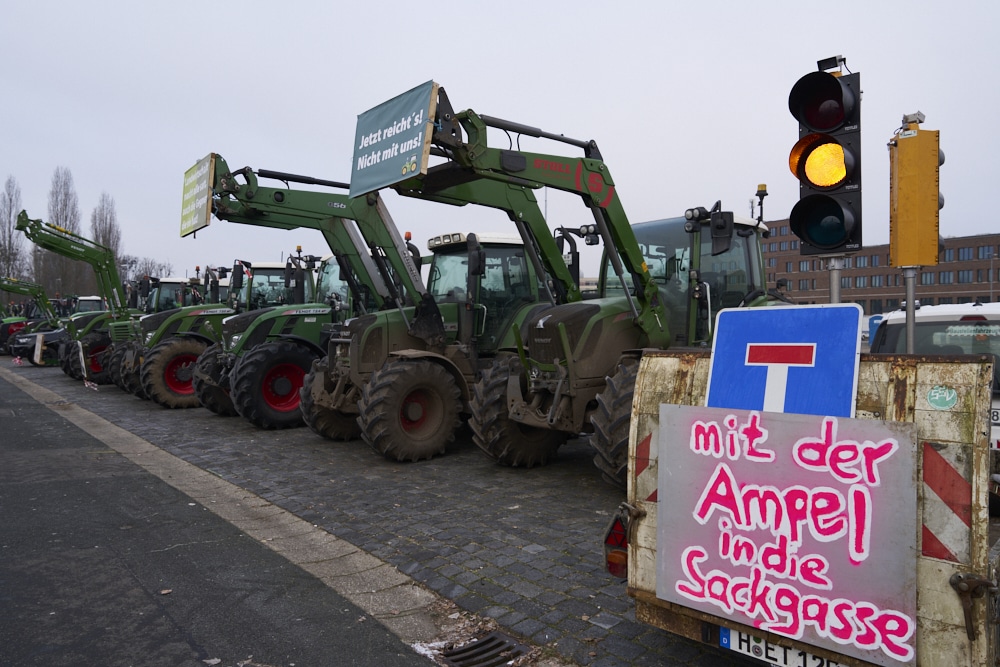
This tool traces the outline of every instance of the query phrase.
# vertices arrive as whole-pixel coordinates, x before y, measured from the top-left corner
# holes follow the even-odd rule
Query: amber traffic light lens
[[[810,134],[799,141],[793,148],[789,157],[789,167],[793,174],[801,181],[814,188],[823,190],[838,187],[854,173],[855,156],[835,139],[827,135],[817,134]]]
[[[838,144],[823,144],[810,152],[805,161],[804,170],[805,176],[809,183],[821,188],[836,186],[846,178],[846,171],[843,147]]]

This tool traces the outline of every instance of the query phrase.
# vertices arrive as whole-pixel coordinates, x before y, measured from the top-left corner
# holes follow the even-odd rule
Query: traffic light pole
[[[906,354],[914,354],[915,348],[915,296],[916,274],[919,267],[913,266],[902,267],[902,273],[903,273],[906,299],[905,310]]]
[[[830,286],[830,303],[835,304],[840,303],[841,296],[840,291],[841,271],[844,267],[844,256],[828,257],[828,263]]]

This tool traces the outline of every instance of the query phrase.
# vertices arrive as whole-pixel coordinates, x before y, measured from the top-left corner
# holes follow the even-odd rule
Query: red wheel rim
[[[411,432],[418,431],[426,424],[430,411],[430,406],[431,402],[425,391],[421,390],[415,390],[406,396],[400,408],[399,415],[401,425],[404,431]]]
[[[302,386],[305,375],[305,371],[297,365],[289,363],[283,363],[270,368],[264,377],[262,391],[263,398],[268,407],[277,411],[288,412],[299,409],[299,390]]]
[[[100,361],[101,356],[107,347],[105,344],[100,346],[89,349],[89,355],[88,364],[90,372],[95,373],[101,373],[104,369]]]
[[[167,388],[172,392],[179,395],[190,395],[194,393],[194,389],[192,379],[192,373],[194,366],[198,359],[197,355],[189,354],[182,354],[176,356],[169,361],[164,371],[164,381]]]

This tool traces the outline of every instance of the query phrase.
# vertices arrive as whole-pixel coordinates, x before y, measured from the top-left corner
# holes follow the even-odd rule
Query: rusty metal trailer
[[[799,550],[785,549],[783,556],[795,556],[798,570],[753,564],[763,542],[749,528],[759,528],[793,506],[777,503],[766,510],[761,488],[747,479],[703,484],[704,492],[694,505],[675,492],[690,476],[685,461],[692,458],[713,458],[713,470],[732,470],[739,477],[738,458],[747,458],[755,445],[734,418],[716,441],[705,437],[707,419],[691,417],[678,406],[704,406],[711,359],[707,352],[659,351],[641,359],[630,430],[628,496],[609,532],[609,566],[616,559],[619,574],[625,573],[627,553],[627,593],[636,601],[636,618],[675,634],[758,658],[770,665],[984,667],[998,665],[997,549],[990,537],[989,488],[991,483],[990,416],[994,356],[861,355],[854,418],[840,421],[841,432],[898,432],[898,449],[912,468],[903,467],[888,489],[878,477],[882,440],[855,439],[854,458],[828,450],[825,462],[804,465],[850,482],[867,476],[866,484],[841,485],[843,498],[861,500],[856,515],[869,527],[844,537],[802,540]],[[730,515],[703,516],[707,529],[716,531],[717,542],[701,539],[698,511],[727,504],[726,489],[733,495],[761,492],[755,501],[757,523],[743,516],[749,527],[744,533]],[[801,512],[799,528],[816,538],[846,515],[816,504]],[[887,597],[908,603],[913,616],[885,614],[865,599],[868,590],[883,589]],[[808,556],[836,544],[851,556],[838,571],[834,559]],[[702,426],[691,427],[689,438],[666,423],[679,411]],[[851,566],[870,556],[868,578],[851,582]],[[770,587],[754,598],[753,578],[770,575]],[[784,448],[780,436],[766,445],[782,456],[796,448]],[[809,487],[806,479],[782,479],[785,489]],[[749,547],[743,557],[733,556],[740,539]],[[692,545],[677,560],[676,542]],[[757,417],[767,423],[781,421],[764,412]],[[825,493],[828,499],[838,497],[832,482]]]

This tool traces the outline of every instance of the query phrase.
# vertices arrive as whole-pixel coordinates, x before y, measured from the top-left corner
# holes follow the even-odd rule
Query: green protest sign
[[[180,236],[184,237],[197,231],[209,225],[211,216],[211,185],[214,180],[214,164],[215,154],[211,153],[185,172],[183,187],[183,197]]]
[[[354,197],[382,188],[420,173],[426,173],[438,85],[432,80],[358,115],[350,190],[350,196]]]

